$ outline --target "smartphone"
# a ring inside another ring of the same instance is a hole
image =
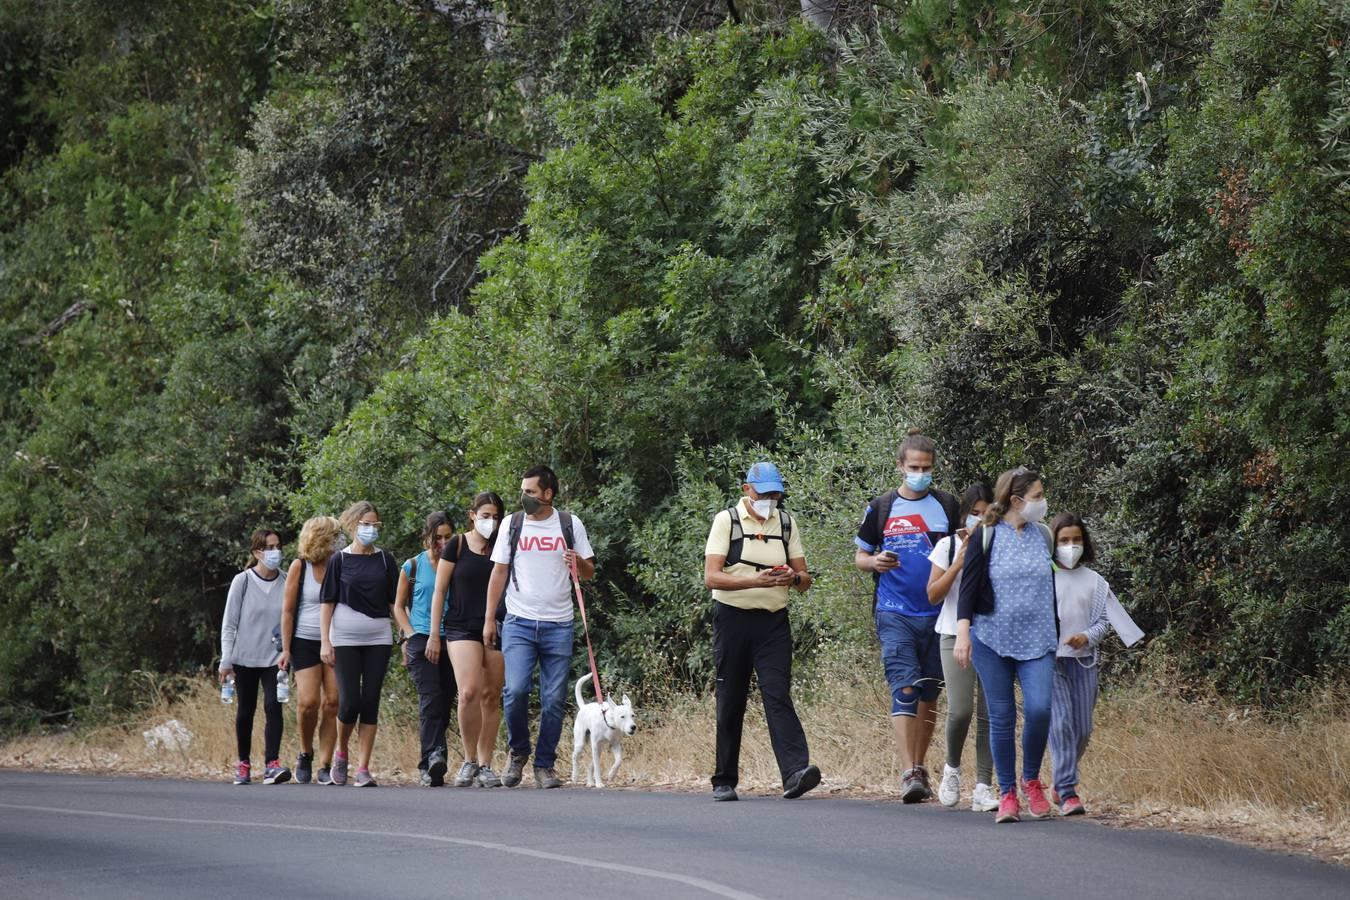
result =
[[[889,560],[898,560],[898,556],[893,551],[887,550],[882,550],[879,555]]]

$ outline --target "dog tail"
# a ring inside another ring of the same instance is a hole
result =
[[[591,680],[592,676],[589,672],[576,681],[574,687],[574,691],[577,707],[580,708],[585,705],[581,691],[581,685],[585,682]]]

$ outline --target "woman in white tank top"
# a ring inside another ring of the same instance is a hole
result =
[[[329,560],[342,541],[338,519],[320,515],[304,522],[298,542],[297,557],[290,566],[282,616],[283,653],[278,666],[294,673],[297,691],[297,719],[301,749],[296,763],[295,776],[296,783],[308,783],[312,778],[314,753],[314,735],[317,726],[319,738],[318,784],[331,784],[330,772],[336,739],[338,692],[334,668],[321,662],[320,591]]]

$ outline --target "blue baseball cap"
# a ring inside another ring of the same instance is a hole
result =
[[[770,462],[758,462],[749,467],[746,476],[746,483],[750,484],[757,493],[784,492],[785,488],[778,468]]]

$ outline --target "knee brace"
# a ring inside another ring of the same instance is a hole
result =
[[[918,705],[920,698],[920,693],[918,689],[912,686],[906,686],[892,691],[891,717],[901,716],[916,717]]]

